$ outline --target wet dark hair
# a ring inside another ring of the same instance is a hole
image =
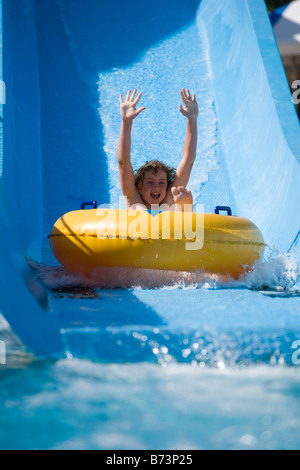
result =
[[[167,177],[167,187],[171,186],[170,185],[174,180],[176,169],[169,166],[163,163],[158,160],[150,160],[152,161],[148,161],[135,172],[135,185],[138,189],[139,183],[143,183],[145,172],[149,171],[155,174],[157,174],[158,170],[162,170],[166,173]]]

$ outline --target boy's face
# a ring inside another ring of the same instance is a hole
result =
[[[153,204],[161,204],[165,198],[167,193],[167,173],[163,170],[159,169],[156,173],[149,171],[145,171],[143,182],[140,187],[141,195],[145,203],[151,206]]]

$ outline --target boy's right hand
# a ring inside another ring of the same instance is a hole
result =
[[[147,108],[143,107],[136,109],[136,106],[140,99],[142,95],[140,92],[136,99],[135,98],[137,90],[133,90],[132,96],[130,89],[127,94],[125,102],[124,102],[122,94],[120,96],[120,109],[121,117],[124,122],[132,122],[142,111],[146,109]]]

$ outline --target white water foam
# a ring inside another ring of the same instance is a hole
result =
[[[111,267],[97,268],[91,278],[81,273],[70,273],[61,266],[51,267],[32,262],[31,265],[41,280],[48,289],[70,288],[78,286],[109,289],[120,288],[159,288],[178,289],[203,288],[212,289],[235,288],[244,288],[256,290],[297,293],[300,286],[300,265],[296,253],[281,253],[273,251],[257,262],[251,270],[243,275],[237,280],[227,277],[201,272],[189,272]]]

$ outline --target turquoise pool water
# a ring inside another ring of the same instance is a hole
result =
[[[184,449],[299,449],[299,411],[299,370],[278,366],[257,366],[240,369],[203,369],[189,365],[175,365],[165,368],[147,363],[141,364],[106,365],[84,360],[75,359],[36,363],[23,369],[12,370],[1,373],[1,432],[0,436],[1,448],[28,449]]]

